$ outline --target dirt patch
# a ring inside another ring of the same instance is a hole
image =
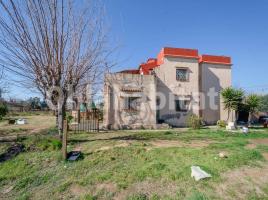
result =
[[[246,145],[246,148],[251,149],[253,149],[257,147],[257,145],[267,145],[268,147],[268,138],[260,138],[258,139],[253,139],[249,140],[250,143]]]
[[[255,144],[250,143],[246,145],[246,148],[249,149],[254,149],[258,146]]]
[[[177,147],[189,147],[200,148],[207,147],[213,141],[207,140],[195,140],[191,141],[188,143],[182,141],[166,140],[157,140],[149,142],[154,148],[160,148]]]
[[[104,146],[96,150],[96,152],[100,151],[104,151],[112,149],[118,147],[127,147],[131,145],[133,141],[127,140],[129,141],[120,141],[119,144],[114,145],[112,146],[113,145],[105,146]]]
[[[0,162],[3,162],[11,159],[16,156],[20,153],[24,151],[24,147],[25,148],[23,144],[15,143],[11,145],[6,151],[6,152],[0,155]]]
[[[149,144],[150,144],[154,147],[157,148],[161,148],[176,147],[181,147],[183,146],[183,142],[179,141],[169,140],[153,140],[155,141],[150,141]]]
[[[264,158],[268,161],[268,152],[263,152],[262,154]]]
[[[161,181],[153,181],[147,180],[149,181],[145,181],[137,183],[136,183],[130,186],[126,189],[118,193],[117,194],[114,198],[116,200],[124,200],[128,198],[126,197],[136,194],[144,194],[149,197],[152,197],[152,195],[157,194],[161,195],[162,196],[169,196],[171,197],[177,194],[178,188],[175,183],[169,182],[169,183]]]
[[[224,181],[220,184],[216,186],[216,190],[219,195],[225,200],[238,199],[246,199],[247,196],[253,193],[255,193],[260,197],[266,194],[263,190],[263,186],[267,185],[268,183],[268,165],[267,163],[262,166],[262,168],[255,168],[245,167],[233,170],[224,174],[223,173],[223,177]]]
[[[251,139],[250,142],[251,144],[260,145],[268,145],[268,138],[261,138],[259,139]]]
[[[214,142],[210,140],[194,140],[189,142],[185,142],[176,140],[154,140],[152,141],[148,141],[144,142],[146,150],[150,150],[156,148],[160,148],[179,147],[186,147],[201,148],[206,147],[210,144]],[[96,150],[96,152],[100,151],[104,151],[112,149],[118,147],[127,147],[131,145],[133,143],[138,141],[136,140],[129,140],[125,141],[123,140],[118,142],[120,143],[115,145],[104,146]],[[144,141],[139,141],[139,142],[143,142]]]
[[[86,188],[83,187],[77,184],[73,184],[72,186],[71,184],[70,191],[72,195],[77,197],[85,195],[87,192]]]
[[[12,191],[14,187],[15,186],[7,186],[3,187],[3,190],[1,192],[2,194],[6,194]]]
[[[113,183],[101,183],[97,185],[96,186],[95,192],[96,190],[96,192],[100,191],[104,191],[103,190],[110,193],[115,193],[117,190],[117,188],[115,184]]]

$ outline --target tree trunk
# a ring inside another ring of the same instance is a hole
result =
[[[58,108],[57,119],[58,127],[59,135],[62,136],[63,130],[64,120],[66,111],[65,108],[65,101],[61,102],[58,102]]]
[[[237,126],[237,122],[239,113],[238,111],[235,111],[235,118],[234,123],[235,121],[235,126]]]
[[[54,112],[54,114],[56,118],[56,126],[58,129],[58,110],[57,108]]]
[[[251,126],[252,113],[249,112],[248,121],[248,126]]]
[[[229,122],[230,110],[229,108],[228,111],[227,122]]]

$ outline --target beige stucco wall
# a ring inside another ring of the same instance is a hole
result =
[[[193,113],[201,117],[208,124],[215,124],[219,119],[226,120],[228,113],[224,108],[220,94],[220,91],[224,88],[231,86],[231,66],[218,64],[199,63],[197,59],[191,58],[165,57],[163,64],[155,68],[152,75],[145,75],[121,73],[108,74],[105,76],[104,95],[104,126],[117,129],[127,127],[137,128],[142,127],[155,127],[156,123],[156,118],[161,119],[173,126],[185,126],[188,115]],[[138,112],[134,113],[128,112],[123,109],[124,105],[124,96],[128,95],[141,95]],[[191,103],[187,112],[176,111],[175,106],[175,99],[189,99]],[[184,68],[188,69],[189,77],[188,81],[180,81],[176,80],[176,68]],[[211,100],[208,94],[211,88],[216,92],[214,95],[216,108],[211,107]],[[133,88],[140,88],[141,92],[135,92],[131,94],[122,91],[122,87]],[[157,96],[161,99],[159,112],[157,112],[156,103]]]
[[[217,122],[217,120],[227,120],[227,116],[228,114],[226,110],[224,110],[224,107],[222,103],[222,98],[220,94],[220,91],[225,88],[231,86],[231,66],[229,65],[213,64],[206,63],[202,63],[201,65],[200,63],[201,75],[201,90],[203,94],[203,96],[201,99],[201,103],[202,107],[204,104],[204,109],[202,109],[202,116],[203,120],[209,124],[213,124]],[[213,98],[215,99],[216,106],[215,108],[211,105],[209,105],[213,103],[212,102],[209,97],[209,90],[214,88],[217,95]]]
[[[105,78],[104,93],[104,126],[116,129],[131,127],[132,128],[147,127],[151,128],[155,127],[156,123],[156,104],[155,96],[156,90],[155,77],[152,75],[126,74],[127,73],[116,73],[114,74],[107,74]],[[138,102],[139,100],[138,112],[131,112],[124,110],[124,98],[130,96],[139,96]],[[122,88],[134,88],[142,90],[138,92],[128,92],[122,91]]]
[[[199,85],[199,68],[198,59],[193,59],[173,57],[164,57],[164,63],[158,67],[154,69],[154,71],[157,77],[157,91],[161,100],[163,94],[168,102],[163,106],[165,107],[160,108],[160,117],[158,118],[165,120],[165,122],[171,125],[176,126],[185,126],[186,119],[189,114],[193,113],[199,116],[199,101],[198,97]],[[191,100],[191,104],[189,108],[188,112],[176,112],[175,107],[175,99],[173,99],[172,95],[175,95],[175,98],[184,99],[182,98]],[[180,81],[176,80],[176,68],[188,68],[189,77],[188,81]]]

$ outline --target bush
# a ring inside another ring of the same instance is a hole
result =
[[[224,128],[228,125],[227,124],[224,120],[218,120],[217,122],[217,126],[220,127]]]
[[[8,109],[6,104],[2,103],[0,103],[0,120],[2,120],[4,116],[8,113]]]
[[[28,147],[28,149],[44,150],[47,150],[52,151],[61,149],[62,145],[61,141],[58,139],[50,136],[34,135],[36,136],[29,137],[26,142],[26,147]]]
[[[73,119],[73,116],[69,115],[67,115],[66,119],[69,125],[72,121]]]
[[[192,115],[189,115],[186,122],[187,122],[187,126],[194,129],[200,129],[202,125],[202,119],[196,115],[194,114],[190,114]]]

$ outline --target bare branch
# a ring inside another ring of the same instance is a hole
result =
[[[0,65],[11,72],[22,78],[23,81],[36,87],[47,99],[52,88],[57,87],[62,91],[57,93],[61,97],[55,102],[57,110],[64,106],[69,95],[68,89],[71,85],[74,92],[87,83],[94,84],[102,78],[104,72],[109,68],[108,59],[111,53],[107,48],[107,37],[104,27],[103,10],[99,1],[89,1],[89,5],[76,5],[74,0],[65,1],[63,0],[35,0],[37,1],[26,0],[22,3],[18,0],[0,0],[0,12],[4,14],[0,16],[0,43],[1,47],[0,54]]]

